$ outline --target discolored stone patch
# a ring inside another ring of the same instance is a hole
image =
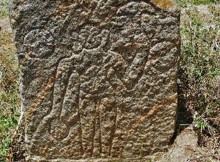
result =
[[[179,14],[174,3],[167,0],[167,4],[155,0],[149,1],[123,0],[119,1],[111,0],[93,0],[87,1],[83,0],[73,1],[62,0],[52,1],[45,0],[27,1],[18,0],[12,2],[11,7],[12,26],[15,33],[15,38],[21,72],[21,91],[23,102],[21,121],[25,126],[24,138],[26,144],[27,161],[112,161],[116,160],[135,161],[144,161],[167,150],[169,141],[174,131],[175,118],[177,103],[176,77],[177,61],[180,47],[179,38]]]

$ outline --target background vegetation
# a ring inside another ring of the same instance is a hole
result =
[[[8,17],[8,9],[7,0],[0,0],[0,162],[4,162],[5,161],[5,157],[10,145],[12,135],[17,124],[17,120],[19,116],[19,112],[20,102],[18,92],[18,65],[15,54],[15,49],[14,44],[12,38],[12,34],[10,30],[5,30],[3,26],[4,26],[5,21],[4,19]]]
[[[188,4],[186,8],[182,8],[181,30],[182,44],[180,60],[179,79],[179,86],[181,101],[184,102],[182,106],[189,112],[191,113],[193,119],[193,123],[196,128],[200,129],[201,137],[200,144],[205,145],[206,142],[204,138],[207,137],[216,137],[214,139],[219,146],[220,142],[220,95],[220,4],[214,3],[215,1],[211,1],[206,0],[196,1],[194,0],[193,3],[199,4],[203,2],[208,5],[193,6]],[[180,3],[185,6],[185,3]]]
[[[180,6],[184,6],[188,4],[200,5],[203,4],[201,5],[208,4],[218,3],[218,0],[176,0],[176,1]]]
[[[181,103],[180,107],[183,114],[187,112],[189,120],[179,120],[179,125],[193,122],[194,126],[198,129],[201,134],[200,144],[207,146],[212,140],[211,144],[212,148],[219,146],[220,138],[220,117],[219,113],[220,107],[220,42],[220,11],[217,0],[177,0],[182,8],[181,33],[182,37],[182,50],[180,58],[180,64],[178,81]],[[20,102],[18,92],[18,65],[15,54],[16,53],[12,38],[12,34],[10,30],[4,30],[0,29],[0,161],[5,161],[6,154],[9,148],[12,135],[18,121]],[[0,0],[0,21],[8,17],[8,9],[7,0]],[[204,10],[204,15],[202,16],[198,13],[200,9],[194,5],[200,5],[206,3],[208,11]]]
[[[1,0],[0,5],[0,17],[7,17],[8,15],[8,0]]]

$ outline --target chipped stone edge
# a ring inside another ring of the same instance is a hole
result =
[[[173,0],[150,0],[151,4],[152,3],[157,7],[163,10],[173,13],[177,12],[178,13],[180,12],[180,8],[177,3]]]

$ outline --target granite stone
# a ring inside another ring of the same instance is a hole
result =
[[[170,139],[174,133],[177,103],[177,94],[176,75],[180,50],[179,17],[179,11],[175,3],[171,0],[45,0],[10,0],[10,15],[13,28],[20,67],[20,79],[22,103],[20,125],[25,125],[23,134],[27,161],[57,162],[64,161],[72,162],[89,161],[101,162],[108,161],[145,161],[167,150]]]

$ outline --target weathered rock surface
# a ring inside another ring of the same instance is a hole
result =
[[[25,125],[24,137],[27,161],[115,161],[119,160],[130,161],[145,161],[151,157],[167,150],[169,141],[174,131],[176,109],[177,105],[176,82],[177,59],[180,47],[179,38],[179,13],[174,2],[167,0],[162,1],[158,0],[145,1],[141,0],[58,0],[55,1],[41,0],[27,1],[17,0],[11,2],[11,15],[16,44],[21,71],[21,93],[23,101],[22,114],[20,123]]]

